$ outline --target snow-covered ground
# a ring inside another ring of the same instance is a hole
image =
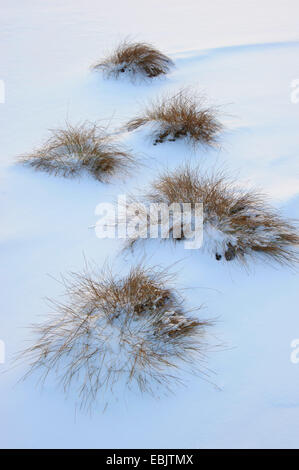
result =
[[[0,338],[6,345],[6,363],[0,366],[0,383],[1,447],[78,447],[123,448],[129,447],[164,448],[299,447],[299,365],[291,362],[291,340],[299,338],[298,281],[297,273],[289,269],[260,264],[251,266],[248,271],[231,263],[219,263],[208,255],[156,242],[146,245],[146,262],[166,266],[180,260],[176,267],[179,286],[187,289],[186,294],[191,305],[206,304],[205,317],[219,317],[210,340],[225,345],[209,357],[210,381],[187,377],[187,387],[176,390],[176,394],[157,400],[128,393],[104,413],[100,411],[91,417],[74,410],[74,396],[66,399],[52,377],[42,392],[36,387],[34,378],[16,384],[26,367],[12,369],[11,358],[30,336],[29,324],[41,320],[49,310],[43,297],[58,298],[62,287],[53,279],[66,271],[82,269],[84,255],[100,265],[109,257],[117,268],[126,272],[129,265],[144,255],[143,251],[121,254],[120,240],[100,240],[89,227],[96,223],[95,209],[98,203],[113,201],[117,196],[143,187],[163,166],[174,167],[187,158],[208,168],[224,167],[246,185],[260,188],[267,193],[272,203],[290,217],[298,217],[299,131],[299,105],[291,101],[291,82],[299,78],[298,0],[210,1],[196,0],[136,1],[71,0],[67,1],[0,0],[1,16],[1,46],[0,79],[5,82],[6,100],[0,106],[0,195],[1,305]],[[13,164],[17,155],[31,150],[47,136],[47,129],[62,125],[66,119],[74,123],[88,119],[109,122],[112,130],[134,115],[147,100],[165,91],[188,85],[205,92],[213,104],[221,105],[222,119],[226,126],[221,150],[191,152],[184,143],[176,142],[153,147],[143,131],[123,137],[144,162],[135,177],[106,186],[87,178],[80,181],[51,177]],[[126,35],[153,43],[173,58],[177,66],[167,78],[149,83],[133,84],[127,81],[110,81],[90,72],[89,66]]]

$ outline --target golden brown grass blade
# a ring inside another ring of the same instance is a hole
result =
[[[168,73],[173,63],[171,59],[149,44],[140,42],[132,42],[125,40],[114,50],[112,54],[102,60],[93,66],[93,70],[102,70],[106,76],[118,78],[122,74],[126,75],[127,74],[133,79],[140,77],[149,78],[151,79]]]
[[[51,131],[51,135],[45,143],[31,153],[24,155],[20,157],[20,162],[33,168],[51,174],[72,178],[88,174],[100,181],[108,181],[114,176],[121,174],[127,174],[131,168],[135,163],[133,155],[123,146],[118,143],[114,136],[108,134],[105,128],[100,127],[96,124],[87,121],[82,124],[73,126],[67,123],[65,128],[56,129]]]
[[[254,259],[258,258],[264,261],[274,261],[282,264],[293,265],[298,262],[298,252],[299,238],[297,222],[283,218],[278,211],[267,204],[266,197],[254,190],[241,190],[238,184],[220,170],[210,173],[202,172],[200,168],[185,165],[172,171],[167,171],[162,174],[151,184],[149,192],[143,195],[139,200],[143,203],[165,204],[167,208],[176,203],[190,203],[192,208],[196,203],[203,203],[203,249],[208,250],[216,259],[229,261],[236,260],[246,263],[250,258]],[[185,227],[182,226],[181,237],[173,238],[172,233],[173,228],[170,224],[168,240],[175,242],[185,241],[184,234]],[[136,237],[129,241],[129,247],[133,247],[141,238]],[[146,224],[154,223],[151,219],[144,218]],[[146,232],[147,227],[140,230]],[[138,204],[138,197],[134,204]],[[154,220],[155,224],[160,221]]]
[[[36,343],[21,353],[22,360],[26,359],[30,364],[29,374],[38,371],[43,380],[52,372],[56,373],[65,391],[76,387],[82,407],[90,407],[100,397],[104,398],[106,390],[112,396],[120,383],[128,388],[135,386],[143,392],[158,393],[160,389],[169,390],[179,381],[178,372],[186,366],[191,370],[199,370],[205,355],[204,331],[210,322],[198,319],[185,308],[183,299],[177,290],[170,286],[171,279],[167,272],[157,268],[147,268],[141,264],[132,268],[126,277],[115,276],[109,268],[98,272],[87,267],[82,273],[72,273],[64,282],[67,295],[67,302],[63,304],[54,302],[55,311],[48,320],[33,327],[37,338]]]
[[[215,107],[207,106],[204,98],[197,96],[187,89],[183,89],[171,96],[163,96],[152,102],[140,115],[132,119],[127,123],[126,128],[129,131],[133,131],[146,124],[152,126],[152,135],[154,145],[168,141],[175,141],[178,139],[185,139],[194,147],[200,144],[207,146],[217,146],[220,133],[223,129],[221,122],[217,119],[218,111]]]

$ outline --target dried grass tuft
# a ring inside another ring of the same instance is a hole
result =
[[[51,371],[55,371],[65,391],[77,387],[81,407],[87,408],[94,404],[100,393],[104,396],[107,390],[110,398],[118,383],[129,388],[135,384],[140,391],[156,394],[159,387],[170,391],[173,384],[179,381],[176,375],[178,370],[188,364],[193,370],[198,370],[197,358],[204,360],[204,348],[203,335],[208,322],[199,320],[185,310],[184,301],[178,292],[167,284],[171,281],[168,273],[157,268],[147,268],[138,264],[125,278],[117,277],[107,268],[98,273],[87,266],[82,274],[72,273],[68,278],[63,280],[68,300],[65,304],[53,302],[55,311],[46,322],[33,326],[37,339],[36,343],[21,354],[22,359],[30,360],[30,369],[27,375],[36,371],[40,372],[43,382]]]
[[[194,146],[200,144],[208,146],[215,146],[218,142],[219,133],[223,130],[223,126],[217,118],[218,112],[215,107],[207,106],[203,97],[196,96],[186,89],[183,89],[171,97],[166,96],[162,97],[153,102],[143,111],[142,115],[131,120],[127,123],[126,127],[128,131],[133,131],[144,125],[148,124],[152,125],[154,145],[168,141],[175,141],[182,138],[187,139],[188,142]]]
[[[126,40],[119,44],[119,45],[111,55],[97,63],[93,68],[95,70],[101,70],[108,76],[119,77],[119,75],[128,73],[133,78],[139,77],[152,78],[167,74],[173,64],[171,59],[149,44],[138,42],[131,42]]]
[[[187,164],[173,171],[167,171],[152,183],[149,193],[143,197],[143,202],[171,205],[175,203],[190,203],[192,208],[197,203],[203,203],[203,249],[209,250],[218,261],[222,259],[227,261],[238,260],[244,263],[249,258],[275,261],[281,264],[293,265],[299,261],[298,254],[299,237],[297,222],[285,219],[273,208],[267,204],[265,195],[259,193],[253,190],[241,190],[238,185],[222,171],[217,171],[211,174],[201,172],[199,168],[192,168]],[[172,237],[173,227],[169,226],[169,239],[175,242],[185,240],[183,227],[179,238]],[[129,241],[129,246],[133,247],[140,238],[134,238]],[[148,220],[148,225],[153,220]]]
[[[87,173],[99,181],[107,181],[112,177],[118,174],[127,174],[129,169],[134,163],[134,159],[130,152],[124,147],[117,143],[115,137],[108,134],[105,128],[100,127],[96,124],[87,121],[74,127],[67,123],[65,128],[52,130],[50,138],[40,147],[31,153],[20,156],[20,162],[33,168],[47,173],[71,178],[80,176]]]

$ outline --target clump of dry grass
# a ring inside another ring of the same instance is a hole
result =
[[[134,158],[126,148],[117,143],[115,137],[108,134],[106,130],[94,123],[88,122],[83,122],[85,123],[74,126],[67,123],[65,128],[52,130],[50,138],[40,147],[30,153],[20,157],[21,163],[48,173],[65,177],[77,177],[85,173],[89,174],[99,181],[107,181],[113,176],[119,174],[126,174],[134,162]]]
[[[132,131],[144,125],[149,124],[153,126],[153,133],[154,145],[167,141],[174,141],[181,138],[185,138],[190,143],[194,146],[200,144],[212,146],[217,144],[219,134],[224,127],[217,118],[217,108],[205,105],[205,100],[191,93],[184,88],[174,95],[169,97],[165,96],[151,103],[149,107],[145,109],[140,117],[137,117],[129,121],[126,126],[128,131]]]
[[[174,203],[190,203],[192,208],[197,203],[203,203],[203,247],[213,254],[217,260],[223,259],[227,261],[236,259],[245,263],[248,257],[273,260],[279,263],[291,265],[298,262],[298,253],[299,237],[297,224],[280,216],[279,212],[268,205],[265,196],[253,190],[243,190],[222,171],[215,172],[209,175],[200,171],[200,169],[185,165],[172,172],[166,172],[153,182],[149,193],[143,198],[150,203],[165,204],[169,207]],[[191,228],[181,226],[181,237],[172,237],[173,228],[170,224],[169,231],[169,238],[175,242],[185,240],[184,231]],[[132,247],[140,238],[133,238],[128,245]],[[148,219],[146,223],[150,224],[153,220]]]
[[[20,355],[30,361],[30,374],[38,370],[43,381],[52,370],[56,372],[65,391],[77,387],[81,407],[90,407],[96,400],[100,392],[105,397],[105,390],[111,396],[117,384],[129,387],[134,384],[143,392],[156,393],[156,386],[171,389],[171,385],[178,380],[176,376],[177,370],[187,364],[195,370],[199,370],[194,361],[199,358],[204,359],[204,344],[203,335],[208,322],[199,320],[185,310],[184,301],[177,291],[169,286],[170,278],[166,271],[156,268],[146,268],[141,264],[131,269],[127,277],[117,277],[107,268],[98,273],[88,267],[81,274],[73,273],[64,281],[68,301],[64,304],[53,302],[55,311],[46,322],[33,326],[37,337],[36,343]]]
[[[100,69],[108,76],[112,76],[117,77],[121,74],[129,73],[132,78],[137,76],[149,78],[153,78],[158,76],[167,74],[173,64],[171,59],[149,44],[140,42],[131,42],[126,40],[119,44],[119,45],[111,55],[97,63],[93,68],[96,70]]]

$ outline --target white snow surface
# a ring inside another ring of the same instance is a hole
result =
[[[5,84],[5,103],[0,103],[0,195],[1,305],[0,338],[6,344],[6,364],[0,364],[0,383],[1,447],[18,448],[260,448],[298,448],[299,392],[299,365],[290,361],[292,339],[299,338],[298,275],[292,269],[257,263],[245,269],[234,263],[217,262],[209,254],[184,249],[183,245],[154,241],[134,253],[121,253],[122,240],[100,240],[90,228],[98,221],[94,211],[98,203],[115,201],[119,194],[131,193],[145,186],[163,167],[173,168],[187,159],[206,168],[224,168],[245,186],[261,189],[269,196],[269,201],[289,217],[298,218],[299,105],[291,102],[292,81],[299,78],[299,5],[297,0],[250,0],[243,2],[232,0],[139,1],[59,0],[1,0],[1,47],[0,78]],[[209,334],[210,342],[222,345],[209,355],[210,376],[206,379],[186,375],[186,387],[178,388],[176,394],[158,399],[129,392],[103,414],[102,409],[90,416],[74,410],[75,394],[65,398],[52,375],[42,391],[36,386],[36,377],[17,383],[27,366],[14,367],[12,356],[32,339],[28,325],[43,319],[50,309],[44,297],[60,299],[64,289],[57,280],[62,272],[81,270],[85,257],[101,265],[109,258],[117,271],[126,273],[130,265],[141,259],[164,267],[173,264],[189,307],[204,304],[203,317],[217,319]],[[186,85],[206,94],[212,104],[220,105],[221,118],[226,126],[220,150],[200,149],[194,153],[183,141],[152,146],[146,129],[122,137],[144,164],[128,180],[102,184],[87,177],[73,180],[50,176],[15,165],[17,155],[30,151],[48,137],[48,128],[95,119],[114,130],[131,118],[152,98],[164,92],[174,91]],[[149,82],[132,83],[128,80],[104,80],[100,73],[92,73],[88,68],[127,35],[154,44],[174,60],[176,67],[167,77]]]

